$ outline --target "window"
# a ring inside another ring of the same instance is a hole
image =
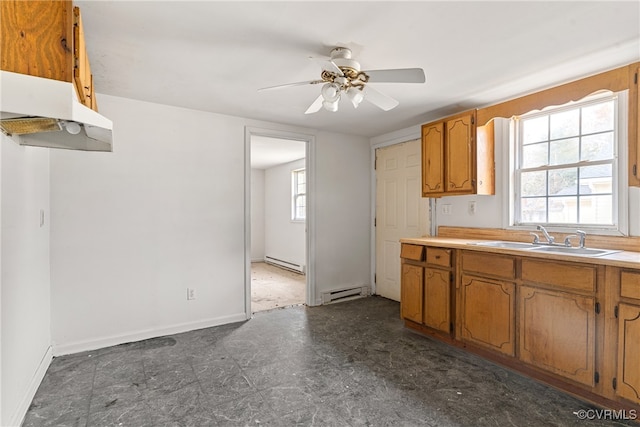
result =
[[[619,202],[623,195],[619,189],[618,164],[618,148],[623,146],[620,136],[619,109],[618,94],[608,95],[520,116],[514,119],[515,141],[514,196],[515,194],[513,225],[542,224],[546,225],[619,230]]]
[[[305,169],[299,169],[292,172],[292,220],[297,221],[304,221],[306,217],[306,180]]]

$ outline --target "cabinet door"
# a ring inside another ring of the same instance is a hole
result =
[[[418,323],[422,323],[423,313],[422,307],[423,297],[423,290],[424,268],[420,266],[402,263],[401,288],[401,317]]]
[[[520,326],[520,338],[519,347],[521,360],[559,375],[589,386],[594,386],[595,340],[595,298],[562,292],[539,289],[522,285],[519,300]]]
[[[435,329],[448,333],[450,332],[450,312],[451,296],[450,271],[431,268],[425,268],[424,299],[424,324]]]
[[[422,127],[422,187],[423,196],[436,193],[441,193],[445,191],[444,182],[444,131],[443,133],[444,124],[441,122]]]
[[[463,339],[512,356],[514,355],[515,341],[514,311],[515,301],[515,287],[513,283],[487,279],[472,276],[462,275],[462,335]]]
[[[619,304],[618,345],[618,356],[617,383],[616,393],[619,396],[640,404],[640,364],[639,360],[640,350],[640,307],[623,304]]]
[[[473,115],[471,114],[452,119],[446,122],[445,136],[446,146],[445,159],[446,157],[446,192],[474,193],[475,189],[475,174],[474,149],[473,138],[475,134],[473,119]]]

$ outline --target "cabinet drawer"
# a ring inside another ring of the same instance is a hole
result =
[[[622,297],[632,298],[636,299],[640,299],[640,272],[622,271],[621,276],[621,287],[620,291]]]
[[[428,247],[426,253],[426,257],[427,263],[447,267],[451,267],[451,250],[449,249],[436,248]]]
[[[515,258],[508,256],[500,255],[469,252],[463,252],[462,267],[466,272],[480,273],[485,275],[496,276],[511,279],[515,279]]]
[[[522,259],[522,280],[526,282],[544,284],[577,290],[594,292],[596,289],[596,267],[587,265],[558,263],[546,260],[540,261],[529,259]]]
[[[406,244],[402,244],[401,249],[401,258],[404,258],[417,261],[423,261],[424,259],[425,247],[421,245]]]

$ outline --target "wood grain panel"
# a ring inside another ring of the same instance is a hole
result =
[[[594,386],[595,344],[595,298],[561,292],[538,289],[522,285],[519,292],[520,334],[519,347],[521,360],[588,386]]]
[[[515,284],[463,275],[461,280],[463,307],[462,312],[462,338],[507,355],[513,356],[515,347]]]
[[[584,291],[594,292],[596,289],[596,267],[588,265],[529,259],[526,258],[522,260],[522,268],[521,277],[524,282],[550,285],[565,288]]]
[[[451,250],[447,249],[430,247],[427,248],[426,259],[427,263],[441,266],[446,267],[451,267]]]
[[[491,253],[477,253],[466,251],[462,251],[462,267],[465,272],[472,272],[484,275],[495,276],[510,279],[514,279],[516,274],[515,265],[515,258],[510,256],[493,254]]]
[[[444,124],[441,122],[422,126],[422,163],[423,167],[422,172],[422,191],[425,198],[428,194],[435,193],[440,193],[445,190],[444,183]]]
[[[475,150],[475,146],[474,141],[475,131],[473,123],[473,113],[466,113],[446,121],[445,135],[446,147],[445,156],[446,162],[445,175],[447,180],[446,184],[447,186],[446,191],[451,192],[458,192],[473,193],[475,186],[475,164],[474,160]]]
[[[619,310],[618,361],[617,386],[617,394],[622,397],[636,403],[640,403],[640,363],[638,362],[640,353],[640,307],[620,303]]]
[[[477,177],[476,188],[476,194],[487,195],[495,195],[495,138],[494,121],[492,120],[485,125],[476,127],[476,173]]]
[[[620,293],[622,297],[632,298],[636,299],[640,299],[640,273],[638,272],[622,271],[621,274]]]
[[[64,81],[71,82],[73,73],[72,30],[72,1],[30,1],[2,0],[0,4],[0,14],[2,18],[0,48],[2,53],[0,63],[1,69],[7,71]]]
[[[451,312],[451,292],[450,271],[431,268],[425,268],[424,311],[424,324],[435,329],[448,333],[450,332]]]
[[[545,107],[565,104],[570,101],[576,101],[599,90],[609,90],[615,92],[627,89],[630,87],[628,65],[616,69],[554,87],[478,110],[478,124],[482,125],[495,118],[499,117],[508,118],[535,110],[541,110]]]
[[[401,258],[403,258],[418,261],[423,261],[424,259],[425,247],[420,245],[416,245],[403,243],[401,246]]]
[[[422,309],[423,299],[423,287],[424,269],[423,267],[402,263],[401,288],[401,314],[402,318],[411,320],[418,323],[422,323],[423,319],[423,313]]]

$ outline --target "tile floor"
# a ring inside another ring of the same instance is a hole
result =
[[[381,297],[370,297],[319,307],[297,306],[258,313],[249,321],[132,343],[54,359],[26,416],[24,426],[292,426],[587,426],[624,425],[613,421],[582,421],[573,412],[593,408],[588,404],[459,350],[406,330],[399,318],[399,304]]]

